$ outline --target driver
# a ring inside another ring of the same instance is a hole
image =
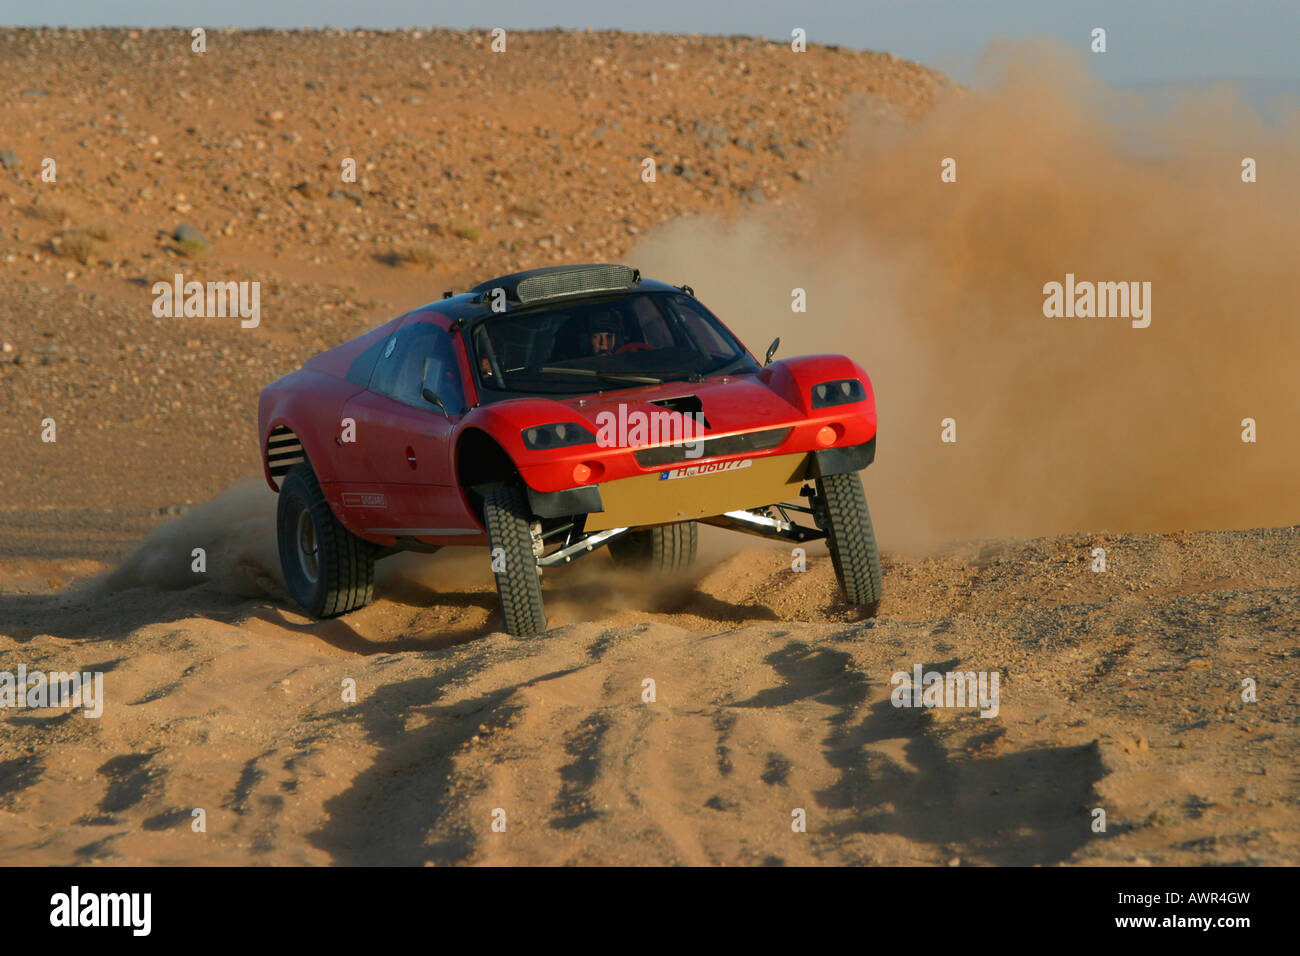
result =
[[[587,335],[589,354],[596,356],[610,355],[614,354],[619,346],[619,324],[615,316],[610,313],[604,313],[596,316],[588,323]]]

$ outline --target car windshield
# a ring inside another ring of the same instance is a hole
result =
[[[756,371],[760,368],[722,324],[692,297],[674,292],[640,292],[599,300],[529,309],[492,316],[477,325],[473,337],[475,370],[481,385],[488,393],[533,394],[582,394],[706,376],[723,372]],[[488,400],[506,396],[485,394]]]

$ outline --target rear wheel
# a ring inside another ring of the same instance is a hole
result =
[[[698,526],[696,522],[689,521],[628,532],[610,541],[608,547],[613,559],[621,565],[648,570],[657,573],[674,573],[691,567],[695,562],[698,546]]]
[[[875,613],[882,592],[882,572],[877,544],[860,477],[857,472],[848,472],[819,478],[816,484],[827,535],[827,543],[838,580],[848,604],[862,606],[869,613]]]
[[[282,570],[290,595],[312,616],[320,618],[339,616],[364,606],[372,600],[373,592],[375,546],[354,535],[337,520],[324,496],[318,480],[305,461],[294,467],[285,478],[280,491],[277,509],[277,535]]]
[[[485,494],[483,507],[484,521],[487,529],[499,600],[506,631],[515,636],[528,636],[545,631],[546,620],[532,529],[532,517],[526,506],[524,496],[518,488],[510,486],[494,489]]]

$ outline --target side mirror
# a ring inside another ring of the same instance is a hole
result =
[[[434,390],[427,384],[422,386],[421,394],[425,401],[436,406],[446,417],[448,413],[444,403]]]
[[[444,403],[430,383],[431,371],[436,378],[438,365],[426,358],[424,363],[421,387],[421,395],[426,402],[437,407],[446,418],[451,418]]]
[[[768,348],[766,353],[764,365],[770,365],[773,358],[780,344],[780,338],[776,337]]]

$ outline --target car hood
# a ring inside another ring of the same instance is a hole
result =
[[[636,411],[649,415],[667,410],[689,413],[703,412],[707,433],[716,434],[778,426],[803,418],[804,412],[752,375],[741,375],[696,382],[682,381],[580,397],[554,399],[556,403],[565,406],[594,430],[610,420],[607,415],[621,416]]]

